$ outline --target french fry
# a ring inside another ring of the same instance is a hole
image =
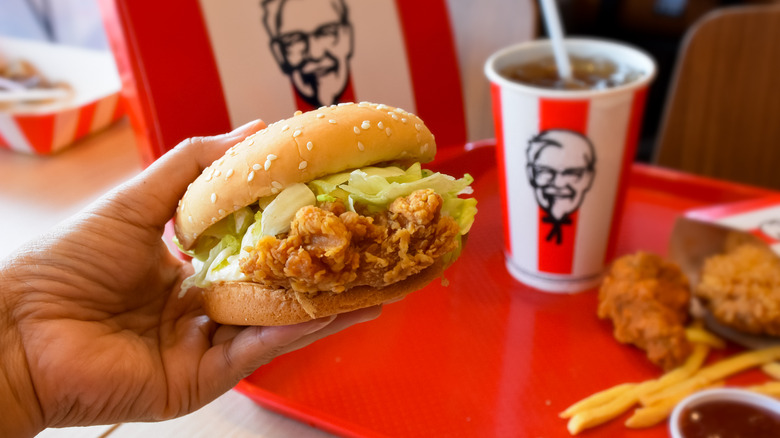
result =
[[[632,415],[625,421],[625,426],[631,428],[644,428],[653,426],[661,422],[666,420],[674,408],[682,399],[701,388],[693,388],[685,392],[678,392],[672,397],[661,400],[656,404],[636,409]],[[706,387],[709,388],[723,386],[723,382],[719,382],[715,384]]]
[[[571,406],[560,415],[564,418],[571,417],[567,427],[571,435],[575,435],[584,430],[601,424],[622,414],[636,404],[641,397],[654,393],[684,380],[698,370],[706,357],[709,350],[708,346],[704,344],[696,344],[693,352],[683,365],[665,374],[657,380],[650,380],[637,384],[622,384],[593,395]]]
[[[769,382],[759,385],[751,386],[746,388],[746,389],[767,395],[777,398],[780,398],[780,382]]]
[[[622,395],[625,391],[629,390],[637,385],[636,383],[623,383],[593,394],[575,403],[559,414],[560,418],[570,418],[579,412],[599,406],[609,402]]]
[[[608,402],[598,406],[578,412],[572,416],[567,425],[570,434],[575,435],[584,430],[601,424],[610,420],[620,415],[632,407],[637,402],[639,393],[644,393],[648,387],[656,381],[650,380],[633,386]]]
[[[640,397],[640,403],[645,406],[650,406],[664,399],[675,397],[675,394],[690,392],[691,389],[700,388],[708,385],[715,381],[724,379],[727,377],[747,369],[780,359],[780,345],[759,350],[748,351],[717,362],[701,369],[692,376],[661,391],[644,397]]]
[[[780,362],[769,362],[771,363],[764,364],[761,368],[763,372],[772,378],[776,380],[780,380]]]
[[[693,343],[700,343],[708,345],[713,348],[720,349],[725,348],[725,341],[709,331],[705,329],[698,324],[689,326],[685,330],[686,338]]]
[[[694,345],[694,350],[689,356],[684,364],[665,374],[656,381],[654,385],[649,385],[642,394],[638,394],[638,398],[646,397],[678,383],[688,378],[700,369],[709,352],[709,344],[698,343]]]

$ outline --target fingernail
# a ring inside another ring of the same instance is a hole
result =
[[[244,129],[262,122],[262,120],[260,119],[255,119],[240,126],[232,130],[234,131],[231,132],[238,132]]]
[[[307,329],[307,334],[311,334],[324,328],[336,319],[337,315],[331,315],[331,316],[320,318],[311,322],[312,326],[308,331]]]

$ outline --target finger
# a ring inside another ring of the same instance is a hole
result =
[[[291,343],[280,352],[280,354],[288,353],[304,347],[318,340],[336,333],[354,325],[375,319],[381,314],[382,306],[374,306],[338,315],[334,321],[321,329],[304,336],[297,340]]]
[[[215,353],[213,357],[221,362],[213,365],[214,375],[229,379],[225,382],[226,387],[230,387],[276,357],[301,348],[353,325],[374,319],[381,313],[381,305],[346,313],[336,316],[318,319],[300,324],[274,327],[246,327],[237,332],[235,327],[216,333],[213,340],[225,339],[235,334],[233,338],[220,345],[215,344]]]
[[[156,161],[122,188],[120,197],[123,205],[127,206],[129,211],[142,211],[144,219],[151,225],[162,224],[171,218],[178,202],[185,192],[187,187],[204,169],[221,156],[231,147],[253,133],[265,128],[265,123],[260,120],[255,120],[235,129],[231,132],[211,137],[197,137],[186,139]]]
[[[320,330],[332,322],[336,317],[327,317],[299,324],[273,327],[254,326],[242,328],[238,331],[236,327],[215,333],[214,341],[223,340],[221,344],[213,343],[214,347],[208,351],[204,357],[204,372],[213,377],[204,376],[207,380],[221,378],[226,388],[231,387],[241,379],[248,375],[261,365],[267,363],[272,359],[280,354],[286,346],[307,335]]]

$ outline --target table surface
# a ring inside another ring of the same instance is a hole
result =
[[[22,245],[86,206],[113,187],[138,174],[142,168],[131,127],[127,121],[123,120],[103,132],[88,138],[54,156],[47,157],[17,154],[0,149],[0,229],[15,231],[4,235],[4,241],[0,248],[0,258],[6,257]],[[260,407],[250,399],[235,391],[230,391],[199,411],[178,419],[157,423],[142,423],[72,428],[48,429],[37,435],[42,438],[134,437],[143,435],[157,437],[260,437],[290,437],[323,438],[331,435]]]
[[[396,323],[417,306],[444,299],[439,286],[434,285],[433,292],[417,295],[388,308],[379,320],[350,329],[355,336],[335,336],[281,358],[262,368],[263,372],[244,382],[244,390],[260,390],[249,397],[237,391],[230,391],[199,411],[178,419],[157,423],[134,423],[78,428],[46,429],[38,437],[115,437],[147,435],[158,437],[178,436],[279,437],[327,437],[333,435],[308,425],[314,423],[327,427],[316,412],[312,415],[310,400],[298,399],[298,412],[289,409],[304,392],[295,394],[296,379],[279,379],[290,373],[294,374],[301,359],[308,360],[330,346],[343,347],[340,367],[353,361],[347,344],[366,331],[385,332],[384,326]],[[14,229],[0,250],[0,257],[6,256],[23,244],[88,204],[111,188],[140,172],[141,168],[131,128],[125,120],[53,157],[26,156],[0,151],[0,229]],[[660,169],[646,168],[633,175],[630,211],[631,220],[622,227],[620,247],[623,252],[639,248],[662,252],[666,244],[659,234],[668,235],[674,217],[681,211],[696,205],[754,196],[761,191],[729,185],[721,186],[715,180],[702,185],[673,173],[666,175]],[[578,386],[575,391],[540,398],[539,418],[548,410],[554,420],[537,421],[501,425],[517,431],[530,424],[539,423],[549,436],[565,436],[565,423],[554,414],[579,397],[605,386],[609,375],[625,378],[627,372],[632,378],[655,375],[656,371],[646,364],[642,354],[625,349],[612,340],[608,326],[582,316],[577,323],[600,332],[591,340],[626,369],[591,377],[588,388]],[[495,233],[497,218],[488,215],[472,231],[477,237],[459,262],[477,266],[488,250],[490,259],[500,268],[499,233]],[[547,311],[537,316],[535,324],[560,324],[554,314],[566,311],[557,298],[545,295],[514,302],[519,295],[515,294],[513,309],[523,312],[529,299],[546,303]],[[525,383],[526,390],[545,390],[565,387],[566,375],[550,369],[540,374],[538,366],[531,384]],[[474,188],[482,195],[495,192],[494,170],[486,170]],[[500,289],[517,289],[504,274],[498,273],[485,281]],[[276,398],[276,409],[285,409],[302,422],[278,414],[256,404],[252,397],[266,406]],[[499,207],[494,195],[483,197],[482,214]],[[456,269],[448,278],[455,285],[467,282],[463,269]],[[606,429],[619,435],[634,436],[617,423]],[[594,298],[581,294],[575,301],[581,306],[592,306]],[[576,343],[568,342],[569,347],[560,349],[553,356],[573,354]],[[418,359],[423,360],[433,353],[429,350],[419,350],[415,341]],[[471,337],[465,332],[459,342],[480,341],[478,334]],[[580,366],[569,370],[583,378],[586,367]],[[476,384],[485,378],[475,374],[466,383]],[[396,363],[414,365],[408,358],[398,357]],[[464,418],[474,423],[485,420],[476,416]],[[658,428],[649,435],[642,433],[635,436],[660,436]],[[325,363],[322,369],[326,374],[334,365]],[[462,396],[454,395],[451,410]],[[697,193],[695,198],[685,198],[683,193]],[[593,361],[599,363],[613,361],[607,357]],[[346,418],[341,426],[348,425],[355,419]],[[476,311],[488,309],[483,301]],[[362,397],[377,397],[360,390]],[[651,211],[653,205],[662,205],[663,209]],[[502,392],[509,393],[519,389],[514,386]],[[508,298],[494,293],[493,298]],[[328,381],[320,385],[327,390]],[[464,422],[463,434],[469,429]],[[397,391],[405,391],[400,383]],[[470,166],[479,160],[469,160]],[[310,395],[319,396],[315,389]],[[356,381],[366,376],[355,376]]]

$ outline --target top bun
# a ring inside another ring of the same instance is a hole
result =
[[[239,209],[255,202],[260,198],[277,193],[292,184],[309,181],[333,173],[389,161],[430,162],[437,152],[434,137],[419,117],[401,109],[373,103],[349,104],[326,107],[305,113],[297,113],[291,118],[279,121],[252,135],[229,149],[226,154],[207,167],[188,188],[177,209],[175,220],[175,233],[184,250],[193,248],[200,234],[213,224]]]

